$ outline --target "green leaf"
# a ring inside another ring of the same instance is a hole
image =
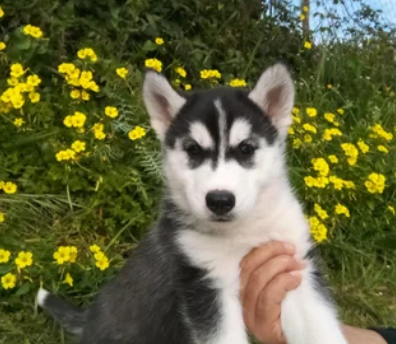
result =
[[[157,49],[157,45],[152,41],[151,40],[147,40],[144,44],[142,48],[143,50],[147,52],[149,51],[153,51]]]
[[[15,294],[15,296],[21,296],[26,294],[30,291],[31,283],[29,282],[25,282],[17,291]]]

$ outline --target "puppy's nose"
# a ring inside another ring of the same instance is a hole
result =
[[[225,215],[234,208],[235,204],[235,196],[231,192],[217,190],[209,192],[206,196],[206,202],[207,206],[214,214],[219,215]]]

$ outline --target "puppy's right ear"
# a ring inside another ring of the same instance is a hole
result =
[[[172,87],[165,77],[155,72],[150,71],[146,73],[143,88],[143,99],[147,110],[151,118],[151,125],[156,132],[160,140],[164,141],[166,132],[172,120],[186,102],[186,99],[177,93]]]

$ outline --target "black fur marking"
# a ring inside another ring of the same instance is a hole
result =
[[[274,144],[278,134],[277,130],[269,119],[257,105],[248,98],[248,92],[246,91],[229,88],[221,88],[212,90],[197,92],[187,96],[187,101],[168,129],[166,136],[165,144],[170,148],[174,148],[177,139],[189,137],[190,124],[199,121],[207,128],[215,144],[214,150],[206,150],[203,155],[202,159],[191,159],[195,161],[190,161],[190,167],[196,168],[209,159],[211,159],[213,168],[217,166],[220,144],[219,114],[214,102],[219,99],[226,116],[226,133],[228,135],[235,120],[239,118],[245,119],[252,127],[252,135],[257,137],[264,138],[270,145]],[[239,156],[236,149],[233,148],[226,152],[226,158],[230,159],[235,158],[243,167],[252,167],[255,159]]]
[[[133,343],[146,344],[194,344],[193,337],[198,338],[200,342],[205,342],[211,333],[215,332],[220,320],[220,313],[218,297],[218,290],[212,287],[210,280],[205,279],[207,272],[192,265],[185,256],[181,253],[173,239],[179,229],[177,224],[170,218],[176,215],[173,204],[165,202],[164,214],[150,234],[135,251],[133,257],[129,259],[115,279],[100,290],[98,297],[89,310],[80,344],[129,344]]]
[[[322,268],[318,269],[317,268],[312,272],[312,276],[317,290],[328,302],[332,304],[333,302],[333,298],[331,292],[322,272]],[[318,248],[314,246],[307,252],[307,253],[304,258],[304,259],[312,261],[315,265],[321,265],[318,253]]]

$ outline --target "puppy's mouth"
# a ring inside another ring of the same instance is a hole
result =
[[[212,223],[213,222],[222,223],[232,222],[234,220],[234,216],[233,215],[229,215],[217,216],[213,215],[211,218]]]

